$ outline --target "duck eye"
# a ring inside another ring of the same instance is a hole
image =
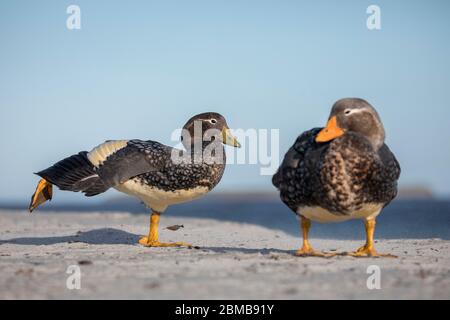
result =
[[[212,119],[209,121],[213,124],[216,124],[217,122],[217,120],[216,119]]]
[[[349,115],[351,112],[351,110],[347,110],[343,113],[345,113],[345,115]]]

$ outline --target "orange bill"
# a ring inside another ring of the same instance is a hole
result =
[[[41,179],[38,184],[36,190],[31,199],[31,202],[29,208],[30,213],[40,205],[48,200],[52,200],[52,184],[45,180],[46,179]]]
[[[342,129],[338,126],[336,116],[333,116],[328,122],[326,127],[322,130],[319,133],[316,137],[316,142],[327,142],[337,138],[343,135],[344,133],[343,129]]]

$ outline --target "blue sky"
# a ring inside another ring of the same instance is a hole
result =
[[[365,98],[377,108],[385,124],[388,144],[400,160],[403,170],[401,186],[426,185],[442,196],[450,194],[449,174],[450,154],[450,106],[448,100],[450,85],[450,1],[299,1],[215,1],[25,1],[0,1],[0,175],[0,202],[28,201],[38,179],[32,173],[80,150],[88,150],[107,139],[151,139],[171,144],[170,134],[194,114],[205,111],[216,111],[225,115],[231,128],[279,128],[282,154],[286,151],[299,133],[312,127],[324,125],[333,102],[344,97],[353,96]],[[228,166],[218,190],[271,190],[270,177],[259,175],[259,166]],[[366,27],[366,8],[373,3],[381,7],[382,30],[370,32]],[[66,8],[71,4],[80,5],[82,29],[70,31],[66,27]],[[55,196],[63,203],[85,200],[81,195],[60,192]],[[99,198],[104,199],[116,195],[112,192]]]

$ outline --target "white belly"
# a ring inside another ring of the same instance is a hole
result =
[[[119,191],[138,198],[142,201],[149,207],[158,212],[164,212],[169,205],[190,201],[196,199],[208,193],[209,189],[206,187],[198,187],[186,190],[168,191],[159,190],[153,187],[141,184],[132,180],[130,180],[114,188]]]
[[[297,210],[297,213],[301,215],[310,220],[323,223],[340,222],[349,220],[354,219],[367,219],[376,218],[381,211],[383,205],[379,204],[366,204],[362,209],[351,213],[347,215],[338,215],[320,207],[302,207]]]

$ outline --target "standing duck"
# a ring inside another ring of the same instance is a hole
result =
[[[138,243],[149,247],[192,246],[183,242],[167,243],[159,242],[158,227],[160,216],[170,205],[190,201],[206,194],[218,184],[224,172],[226,159],[223,143],[240,148],[239,142],[231,134],[224,117],[217,113],[209,112],[194,116],[183,127],[181,140],[186,150],[176,149],[154,141],[128,140],[108,141],[98,146],[89,152],[84,151],[67,158],[44,170],[37,173],[41,179],[31,200],[30,212],[46,201],[52,199],[52,186],[56,185],[62,190],[82,192],[89,197],[97,195],[113,188],[124,193],[138,198],[152,210],[149,234],[140,239]]]
[[[295,255],[302,256],[330,256],[331,254],[314,251],[308,241],[308,234],[312,221],[325,223],[332,222],[340,222],[352,219],[361,219],[365,220],[366,244],[356,251],[347,254],[357,257],[366,256],[378,257],[391,255],[378,253],[374,247],[374,233],[377,215],[397,196],[397,184],[400,174],[400,167],[398,161],[385,143],[385,130],[377,112],[367,101],[356,98],[348,98],[337,101],[332,108],[326,128],[315,128],[300,135],[287,153],[279,169],[273,177],[273,184],[279,190],[282,201],[300,217],[303,236],[303,246]]]

